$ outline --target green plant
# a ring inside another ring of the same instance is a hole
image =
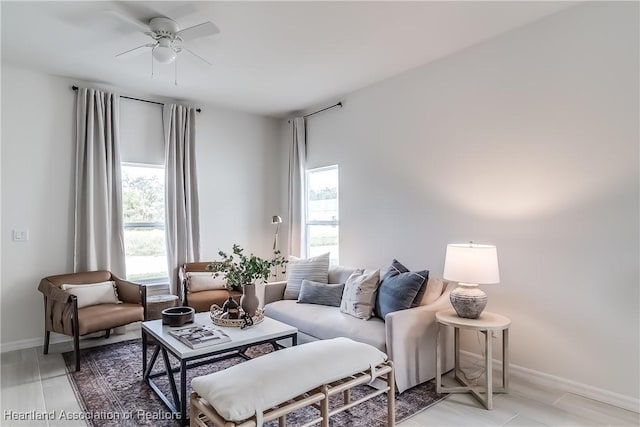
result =
[[[248,256],[244,254],[244,250],[238,245],[234,243],[231,255],[223,251],[219,251],[219,255],[223,258],[221,261],[210,263],[205,270],[214,272],[214,278],[222,274],[226,274],[228,286],[233,289],[238,289],[244,284],[254,283],[260,279],[266,282],[271,274],[272,268],[280,267],[284,268],[288,261],[281,255],[280,251],[274,251],[274,256],[269,261],[251,254]]]

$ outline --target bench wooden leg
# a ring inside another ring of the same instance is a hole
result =
[[[279,427],[287,427],[287,417],[288,416],[284,415],[280,417],[279,416],[278,422]]]
[[[389,427],[395,426],[395,381],[394,370],[392,369],[387,375],[387,380],[389,388],[387,395],[388,424]]]
[[[321,389],[324,395],[324,399],[320,402],[321,416],[322,418],[321,423],[321,427],[329,427],[329,391],[327,385],[323,385]]]

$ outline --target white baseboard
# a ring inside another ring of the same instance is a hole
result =
[[[44,337],[40,337],[13,341],[2,343],[0,346],[0,353],[4,353],[17,350],[39,347],[43,346],[44,342]],[[51,332],[50,345],[66,342],[71,342],[74,338],[66,335]],[[126,331],[139,330],[140,326],[134,323],[135,324],[126,325]]]
[[[624,409],[638,413],[640,412],[640,399],[581,383],[565,378],[556,376],[517,365],[510,364],[510,376],[518,378],[519,380],[543,387],[547,387],[556,389],[581,396]],[[477,361],[481,359],[481,356],[475,353],[461,350],[461,355],[471,361]],[[502,361],[494,359],[494,369],[500,372],[502,371]]]

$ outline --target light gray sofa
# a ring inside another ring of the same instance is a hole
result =
[[[394,363],[397,388],[400,392],[434,378],[436,367],[436,345],[437,325],[435,319],[436,312],[451,308],[449,293],[456,284],[430,277],[421,306],[387,314],[384,320],[374,317],[367,321],[342,313],[338,307],[299,303],[295,300],[283,300],[286,282],[275,282],[264,284],[264,315],[298,328],[298,342],[303,343],[316,340],[346,337],[369,344],[385,352]],[[453,368],[452,334],[444,327],[442,347],[444,361],[443,368],[445,372]],[[329,269],[329,283],[345,283],[349,275],[356,269],[339,266]]]

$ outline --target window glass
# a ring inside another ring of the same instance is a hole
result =
[[[165,240],[164,183],[164,168],[155,166],[122,164],[122,192],[127,280],[149,282],[167,280],[168,276]]]
[[[306,189],[307,193],[305,209],[306,213],[305,239],[306,245],[306,256],[314,256],[330,252],[331,265],[337,265],[339,258],[339,199],[338,194],[339,180],[338,165],[328,167],[308,170],[307,175]]]

